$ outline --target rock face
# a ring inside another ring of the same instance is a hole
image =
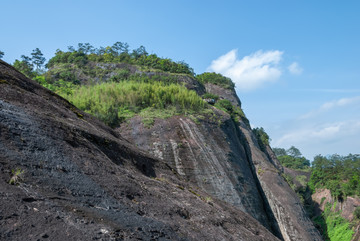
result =
[[[321,190],[316,190],[316,191],[312,196],[313,201],[318,204],[319,209],[322,211],[326,210],[325,209],[325,205],[328,203],[333,204],[337,201],[337,204],[334,211],[337,212],[337,211],[341,211],[341,216],[346,219],[350,221],[354,220],[354,216],[353,214],[356,208],[360,206],[360,198],[358,197],[348,197],[344,200],[341,202],[339,202],[333,198],[329,189],[319,189]]]
[[[298,198],[281,176],[283,170],[269,146],[262,151],[248,124],[242,121],[236,122],[226,113],[215,108],[196,120],[186,116],[175,116],[166,120],[158,119],[151,128],[144,127],[138,116],[114,130],[92,117],[80,111],[65,100],[28,79],[4,62],[0,62],[0,239],[13,240],[36,240],[44,238],[55,240],[89,240],[93,239],[116,240],[321,240],[321,237],[306,215]],[[201,94],[209,92],[231,101],[233,105],[240,107],[241,103],[234,90],[226,89],[210,84],[202,85],[192,78],[181,76],[174,79]],[[103,68],[116,68],[121,66],[99,66]],[[9,185],[10,179],[18,185]]]
[[[272,160],[270,156],[274,156],[270,148],[268,148],[263,152],[258,145],[250,130],[247,129],[245,125],[240,125],[240,127],[247,139],[249,146],[250,159],[251,159],[262,189],[264,193],[281,231],[284,240],[322,240],[320,235],[308,217],[299,199],[295,193],[290,187],[281,175],[281,171],[276,168],[276,160]]]
[[[138,116],[122,126],[116,131],[126,139],[143,150],[165,161],[176,169],[179,174],[208,193],[231,204],[254,217],[276,236],[284,240],[322,240],[320,235],[308,217],[301,204],[300,200],[281,175],[283,169],[269,146],[265,151],[261,150],[252,131],[245,122],[236,123],[228,114],[214,108],[212,113],[195,122],[190,118],[182,116],[173,117],[165,120],[157,120],[151,128],[145,128]],[[221,98],[230,100],[233,105],[240,107],[241,103],[234,91],[211,84],[205,84],[206,91],[217,95]]]
[[[152,128],[148,128],[144,127],[139,117],[134,119],[129,123],[122,126],[118,131],[125,138],[137,146],[159,158],[166,161],[175,168],[179,174],[212,195],[236,206],[241,210],[250,214],[271,230],[271,225],[264,205],[263,198],[256,187],[256,180],[246,159],[246,152],[241,144],[241,140],[235,135],[236,127],[228,115],[220,111],[213,121],[210,117],[197,124],[190,119],[182,116],[173,117],[165,120],[157,120]]]
[[[184,178],[187,168],[180,159],[172,165],[167,162],[165,152],[162,159],[152,157],[131,144],[117,133],[94,118],[80,111],[65,100],[28,79],[4,62],[0,61],[0,240],[40,240],[48,238],[52,240],[170,240],[278,240],[274,235],[248,214],[206,192]],[[212,167],[207,167],[203,174],[210,182],[218,185],[218,189],[228,186],[224,195],[235,196],[230,190],[237,182],[238,176],[232,173],[233,186],[225,185],[209,176]],[[179,143],[174,139],[169,145],[174,156],[182,157]],[[178,123],[182,123],[184,128],[195,128],[189,120],[177,119]],[[231,163],[218,167],[225,174],[231,167]],[[15,180],[15,185],[10,185],[9,180]],[[211,159],[213,154],[209,152],[207,157]],[[246,194],[252,190],[244,190]],[[264,213],[259,217],[267,217]],[[160,151],[156,156],[161,157]],[[200,176],[195,175],[197,181]]]

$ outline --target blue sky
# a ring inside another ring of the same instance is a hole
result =
[[[178,61],[183,60],[191,65],[198,74],[207,71],[217,71],[232,78],[236,85],[237,92],[243,104],[243,108],[253,127],[263,126],[270,136],[272,146],[287,148],[295,144],[310,161],[317,154],[337,154],[360,153],[360,1],[268,1],[206,1],[170,0],[86,1],[81,0],[73,1],[36,1],[14,0],[1,2],[1,27],[0,50],[5,52],[4,60],[11,63],[22,55],[28,55],[38,46],[48,60],[58,48],[64,50],[70,45],[76,46],[78,42],[88,42],[96,47],[111,45],[117,41],[127,42],[132,49],[144,45],[149,52]]]

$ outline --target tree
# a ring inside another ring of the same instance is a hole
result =
[[[95,48],[91,45],[88,43],[78,43],[78,52],[84,53],[86,54],[93,53],[95,52]]]
[[[39,48],[35,48],[31,54],[32,56],[31,60],[32,58],[32,62],[37,68],[37,70],[40,70],[43,65],[44,64],[46,59],[44,58],[42,53]]]
[[[148,54],[144,46],[140,46],[139,48],[133,50],[132,55],[131,53],[132,57],[134,57],[136,59],[137,59],[142,56],[147,56]]]
[[[273,148],[273,151],[277,157],[282,156],[283,156],[287,155],[286,150],[283,148]]]
[[[293,157],[298,158],[302,156],[301,152],[300,151],[300,150],[293,146],[292,146],[286,151],[288,155]]]
[[[33,69],[33,65],[31,61],[31,58],[27,56],[23,55],[21,57],[22,60],[21,61],[16,59],[13,65],[16,69],[25,75],[29,78],[31,78],[35,77],[35,74]]]
[[[2,59],[4,55],[4,52],[2,51],[0,51],[0,59]]]
[[[102,55],[106,53],[106,49],[104,47],[100,47],[100,48],[96,50],[96,54],[98,55]]]
[[[121,42],[117,42],[113,44],[112,48],[114,52],[115,57],[116,56],[118,56],[122,53],[128,53],[129,51],[129,45],[126,43]]]
[[[68,51],[71,52],[75,52],[75,48],[72,46],[68,46]]]

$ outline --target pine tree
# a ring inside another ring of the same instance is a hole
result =
[[[31,60],[32,58],[32,63],[36,66],[37,70],[40,70],[42,66],[45,62],[45,60],[46,60],[39,48],[35,48],[31,54],[32,56]]]

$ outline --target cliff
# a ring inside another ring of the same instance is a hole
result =
[[[204,116],[195,121],[185,116],[176,116],[165,120],[161,119],[156,120],[153,126],[149,128],[143,125],[140,117],[135,117],[117,129],[118,133],[135,145],[144,150],[174,166],[179,174],[208,193],[231,204],[255,218],[279,238],[285,240],[322,240],[320,235],[306,214],[298,197],[281,176],[283,169],[268,145],[264,153],[260,148],[258,142],[246,121],[237,122],[228,114],[213,107],[214,112]],[[221,99],[228,99],[235,106],[240,107],[241,103],[234,90],[208,83],[204,85],[207,92],[218,95]]]
[[[114,239],[197,240],[321,240],[321,237],[307,216],[297,196],[282,177],[283,170],[269,146],[261,148],[246,119],[234,117],[220,109],[213,107],[196,117],[184,114],[164,119],[157,118],[152,126],[145,126],[140,116],[135,116],[115,129],[111,129],[93,117],[79,110],[64,99],[26,78],[4,62],[0,62],[0,146],[1,238],[10,240],[23,239],[35,240],[48,237],[60,240]],[[230,101],[233,106],[241,108],[241,103],[234,90],[209,83],[202,84],[188,76],[174,75],[174,80],[199,94],[212,93]],[[122,68],[122,65],[103,65],[96,67],[110,69],[106,78],[110,78],[113,69]],[[147,75],[168,75],[166,73],[142,72]],[[139,69],[125,66],[131,73],[136,74]],[[8,184],[15,178],[17,186]],[[86,76],[82,75],[81,81],[86,82]]]
[[[0,61],[0,239],[5,240],[91,240],[95,239],[106,240],[278,240],[275,236],[249,215],[227,203],[219,200],[183,179],[169,164],[140,150],[110,128],[91,116],[79,110],[64,99],[28,79],[6,63]]]

